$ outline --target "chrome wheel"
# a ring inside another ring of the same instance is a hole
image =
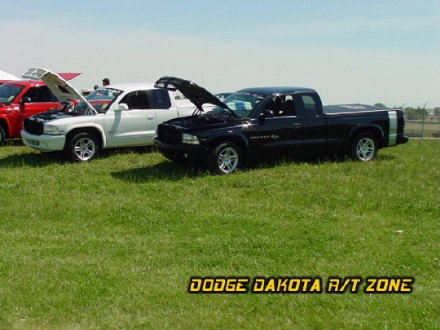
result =
[[[368,137],[364,137],[360,139],[359,140],[356,146],[356,153],[358,158],[362,161],[368,161],[374,158],[376,153],[376,148],[375,143],[373,139]]]
[[[223,149],[222,149],[218,155],[218,167],[221,172],[226,173],[230,173],[234,171],[237,167],[239,162],[239,155],[237,151],[232,147],[227,147]]]
[[[74,149],[73,151],[77,158],[81,161],[87,161],[92,158],[93,158],[96,152],[96,146],[95,141],[90,138],[86,137],[84,137],[77,140],[74,145]]]
[[[210,146],[206,160],[206,165],[209,171],[215,174],[220,174],[220,175],[233,173],[236,170],[242,166],[243,159],[243,155],[241,149],[237,144],[232,141],[220,141]]]

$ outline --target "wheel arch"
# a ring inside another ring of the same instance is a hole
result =
[[[3,129],[5,133],[5,139],[8,139],[10,135],[9,124],[9,122],[4,118],[0,118],[0,125]]]
[[[378,125],[370,125],[366,126],[359,126],[353,127],[351,131],[350,130],[349,138],[347,142],[347,148],[351,148],[352,143],[354,139],[355,138],[361,134],[365,133],[369,133],[373,135],[376,139],[378,149],[379,149],[383,148],[384,144],[385,137],[382,128]]]
[[[222,142],[232,142],[236,144],[239,147],[243,157],[245,157],[247,153],[248,147],[248,143],[246,139],[242,136],[238,135],[225,135],[221,136],[218,136],[212,139],[209,143],[209,145],[208,150],[212,149],[214,146]]]
[[[80,127],[72,128],[68,133],[66,136],[66,144],[67,146],[68,141],[75,135],[79,133],[89,133],[94,135],[97,139],[100,146],[100,148],[105,148],[106,144],[105,134],[102,132],[101,128],[94,126],[87,126],[85,127]]]

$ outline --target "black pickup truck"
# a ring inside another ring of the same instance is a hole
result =
[[[275,154],[294,154],[332,152],[347,152],[355,159],[361,161],[369,161],[375,158],[379,149],[405,143],[409,140],[404,135],[404,119],[402,110],[381,108],[358,104],[323,107],[318,93],[314,89],[291,87],[265,87],[244,89],[232,94],[222,102],[207,91],[193,82],[173,77],[162,77],[156,82],[155,87],[178,90],[195,104],[198,110],[191,116],[173,119],[159,125],[154,142],[158,150],[170,160],[188,159],[205,161],[208,169],[213,172],[223,174],[231,173],[243,164],[244,159],[266,158]],[[213,104],[207,112],[201,107],[205,104]]]

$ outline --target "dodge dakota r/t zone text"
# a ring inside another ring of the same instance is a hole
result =
[[[293,154],[331,152],[341,151],[350,154],[355,160],[369,161],[375,158],[379,149],[406,143],[409,139],[404,136],[404,119],[402,109],[386,109],[364,105],[340,105],[323,107],[318,93],[314,89],[294,87],[264,87],[244,89],[232,94],[222,102],[193,82],[173,77],[162,77],[156,82],[155,87],[179,91],[195,104],[199,111],[192,116],[173,119],[158,125],[157,133],[154,142],[158,150],[166,157],[172,160],[189,159],[204,161],[208,169],[214,173],[225,174],[233,172],[242,165],[245,159],[263,158],[275,154]],[[211,110],[204,113],[202,106],[206,102],[217,106]]]
[[[47,70],[40,70],[42,80],[56,97],[64,103],[61,109],[39,114],[26,119],[21,134],[24,144],[34,149],[45,152],[56,151],[64,151],[69,158],[75,161],[88,161],[92,159],[104,148],[140,146],[152,145],[158,123],[181,116],[188,116],[194,112],[196,106],[187,100],[175,100],[175,92],[154,88],[153,83],[117,84],[100,87],[85,98],[68,83],[58,75]],[[68,102],[73,99],[80,101],[75,104]]]

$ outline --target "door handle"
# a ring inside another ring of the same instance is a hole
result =
[[[148,121],[149,120],[151,120],[155,119],[155,116],[149,115],[151,116],[147,116]]]
[[[293,128],[298,129],[303,127],[304,126],[300,123],[294,123],[293,126]]]

